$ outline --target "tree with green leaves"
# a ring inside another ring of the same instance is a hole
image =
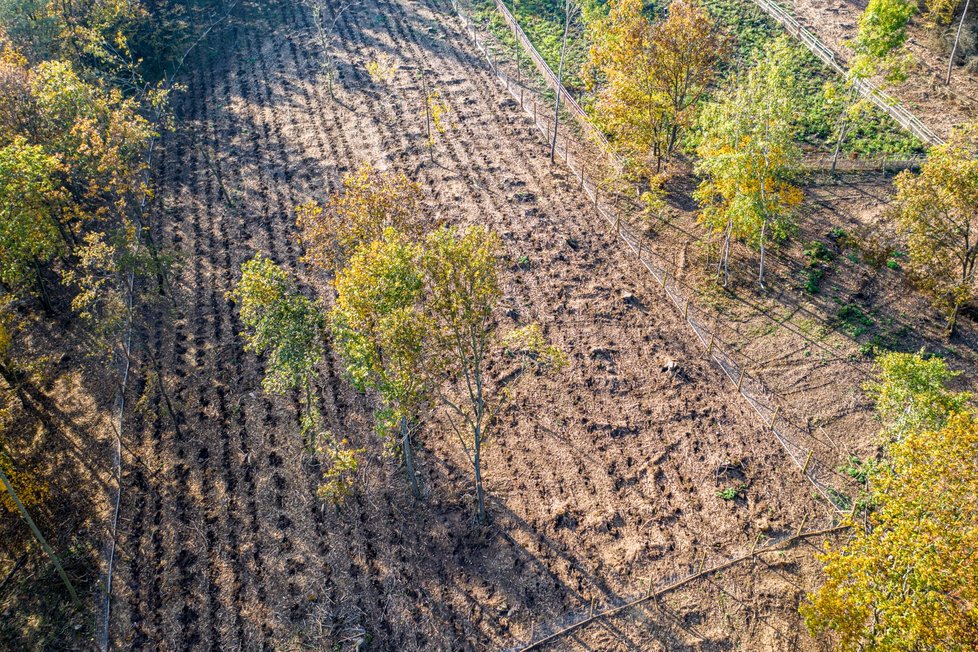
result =
[[[473,227],[462,231],[451,228],[441,228],[431,233],[425,240],[421,257],[425,287],[425,311],[431,323],[431,342],[428,352],[433,375],[442,381],[435,383],[435,391],[447,409],[449,422],[473,468],[478,521],[483,524],[487,518],[482,468],[483,449],[493,432],[496,417],[511,392],[511,387],[500,387],[487,372],[490,361],[505,348],[520,367],[514,378],[520,378],[525,370],[552,371],[564,366],[567,360],[558,349],[547,344],[538,326],[531,326],[511,334],[504,340],[500,340],[492,314],[501,296],[497,260],[500,243],[497,234],[480,227]]]
[[[57,178],[62,169],[58,159],[46,153],[42,146],[29,144],[19,135],[7,146],[0,148],[0,282],[17,292],[31,286],[36,287],[43,301],[50,308],[41,267],[64,250],[66,245],[59,231],[57,215],[64,198]]]
[[[915,11],[916,4],[910,0],[870,0],[860,19],[856,37],[848,43],[854,53],[841,90],[833,84],[827,85],[826,100],[833,104],[840,95],[845,98],[840,113],[839,132],[833,158],[832,171],[834,172],[843,145],[853,123],[868,113],[872,106],[871,102],[860,95],[860,88],[865,81],[874,77],[881,77],[884,84],[889,85],[904,81],[910,58],[904,47],[908,37],[907,30],[908,21]]]
[[[906,240],[909,260],[909,270],[917,285],[927,293],[935,306],[943,311],[947,321],[947,336],[953,333],[960,308],[974,297],[978,283],[978,123],[957,128],[947,143],[932,148],[918,175],[906,170],[896,178],[897,195],[895,208],[898,231]]]
[[[316,366],[323,356],[323,316],[314,303],[298,291],[288,273],[268,258],[259,253],[241,266],[242,277],[228,295],[239,307],[241,320],[246,330],[240,334],[246,339],[246,349],[265,356],[266,368],[262,386],[267,392],[279,394],[296,389],[302,390],[303,402],[302,433],[313,447],[320,421],[313,394],[313,383],[316,372]]]
[[[870,490],[863,522],[850,516],[851,536],[842,545],[829,545],[819,558],[825,568],[826,581],[801,609],[807,624],[814,633],[834,632],[839,652],[932,650],[943,652],[965,652],[978,648],[978,525],[978,427],[968,395],[952,393],[943,384],[951,376],[941,362],[918,355],[892,353],[880,365],[881,379],[872,386],[885,427],[883,433],[887,457],[869,474]]]
[[[410,237],[419,237],[428,219],[423,210],[424,193],[419,185],[400,173],[382,171],[366,164],[343,176],[342,190],[331,195],[324,206],[313,201],[297,208],[297,224],[305,251],[304,261],[328,272],[335,272],[342,268],[358,247],[381,237],[387,228],[393,228]]]
[[[380,239],[360,246],[335,280],[336,302],[331,314],[331,328],[337,350],[345,362],[347,374],[358,391],[375,390],[384,405],[376,412],[378,431],[401,452],[413,492],[420,498],[420,490],[414,467],[411,436],[418,423],[421,409],[429,398],[429,380],[425,367],[424,345],[428,330],[427,320],[422,310],[423,277],[418,261],[419,249],[395,229],[388,228]]]
[[[883,425],[883,433],[886,439],[898,441],[915,432],[939,430],[951,414],[965,410],[971,397],[967,392],[955,392],[948,389],[947,384],[960,373],[949,369],[945,361],[939,357],[892,352],[878,356],[876,362],[879,380],[867,383],[865,389],[875,401],[877,413]]]
[[[791,182],[799,164],[801,152],[795,142],[796,122],[800,109],[794,76],[787,64],[789,44],[786,36],[774,42],[728,92],[704,106],[699,119],[700,136],[696,151],[699,157],[694,167],[703,180],[694,195],[701,207],[700,221],[709,231],[722,239],[718,277],[721,271],[726,286],[729,276],[728,264],[732,240],[739,239],[760,251],[759,280],[763,284],[765,256],[767,244],[785,239],[793,227],[794,210],[803,200],[802,191]]]

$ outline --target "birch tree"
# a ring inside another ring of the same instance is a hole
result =
[[[758,279],[763,285],[765,266],[765,252],[770,243],[786,238],[793,226],[794,211],[803,199],[802,191],[790,182],[799,164],[800,150],[795,143],[795,121],[800,111],[794,76],[786,66],[788,43],[785,36],[775,42],[733,87],[718,100],[705,106],[700,117],[701,138],[696,150],[699,157],[694,169],[704,178],[694,195],[701,207],[700,221],[711,233],[720,236],[722,244],[718,276],[722,273],[724,286],[729,281],[728,263],[733,239],[741,239],[760,252]]]

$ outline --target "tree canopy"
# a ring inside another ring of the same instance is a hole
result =
[[[705,105],[700,115],[696,170],[704,178],[694,195],[701,207],[700,221],[711,233],[720,235],[723,240],[722,263],[725,270],[732,240],[741,239],[761,252],[760,277],[763,281],[765,246],[788,236],[793,226],[794,210],[803,198],[801,190],[791,182],[800,161],[800,150],[795,142],[799,101],[793,73],[787,65],[789,42],[783,37],[774,42],[734,86],[716,100]]]
[[[960,307],[975,296],[978,267],[978,123],[956,129],[947,143],[932,148],[918,175],[906,170],[897,177],[896,215],[898,231],[906,239],[911,273],[917,284],[945,314],[949,333],[953,331]]]

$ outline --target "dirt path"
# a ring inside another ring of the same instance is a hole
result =
[[[183,255],[174,306],[149,313],[139,339],[146,373],[135,389],[145,406],[131,415],[126,427],[145,467],[128,460],[112,633],[116,647],[139,649],[298,649],[301,645],[388,650],[500,649],[528,636],[532,627],[597,600],[612,603],[639,590],[644,576],[686,573],[705,552],[730,553],[748,548],[758,533],[778,534],[825,518],[827,511],[735,392],[727,390],[645,273],[620,253],[564,170],[550,166],[544,147],[516,106],[502,94],[459,32],[446,3],[429,0],[368,0],[339,20],[337,102],[326,91],[308,12],[297,0],[280,0],[241,7],[230,29],[192,62],[179,132],[168,137],[158,178],[160,239]],[[418,455],[427,497],[418,504],[371,431],[370,404],[340,382],[338,362],[327,359],[320,378],[321,407],[331,429],[369,450],[361,490],[338,512],[322,509],[314,499],[316,471],[301,451],[296,400],[266,397],[260,390],[261,364],[242,350],[236,313],[225,297],[243,262],[261,250],[300,276],[311,295],[328,298],[328,282],[304,268],[294,225],[294,206],[336,188],[339,175],[365,160],[415,177],[429,189],[432,215],[453,223],[485,223],[504,237],[506,301],[501,327],[536,321],[571,355],[565,375],[521,394],[505,414],[486,460],[494,527],[479,529],[472,525],[467,467],[457,444],[433,418]],[[797,632],[796,605],[811,578],[804,561],[793,561],[779,576],[729,575],[749,609],[715,609],[714,598],[685,594],[634,632],[599,630],[590,644],[606,650],[636,640],[649,649],[716,649],[737,641],[769,641],[771,627]],[[437,166],[427,163],[417,70],[423,66],[452,107],[455,129],[437,145]],[[379,88],[368,79],[363,64],[384,53],[393,58],[398,71],[392,84]],[[152,368],[156,358],[179,422],[173,424]],[[725,502],[715,492],[736,483],[746,484],[745,499]],[[672,360],[680,373],[661,371]]]

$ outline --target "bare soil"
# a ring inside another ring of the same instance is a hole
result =
[[[551,164],[520,108],[502,94],[460,31],[447,3],[430,0],[372,0],[354,6],[338,21],[336,100],[329,98],[308,10],[295,0],[240,4],[229,27],[190,60],[177,132],[166,136],[158,174],[158,238],[184,256],[171,307],[149,309],[138,334],[145,374],[132,387],[143,408],[130,414],[124,428],[135,456],[127,460],[112,626],[113,646],[134,649],[298,649],[304,647],[391,650],[478,650],[507,648],[566,619],[566,613],[619,602],[644,591],[651,573],[656,582],[694,571],[705,555],[734,555],[748,550],[759,534],[774,537],[832,521],[832,509],[818,499],[747,405],[706,360],[644,269],[624,255],[563,168]],[[564,375],[522,392],[505,414],[485,461],[493,525],[481,529],[472,522],[470,472],[458,445],[435,415],[427,427],[417,459],[427,496],[413,500],[400,470],[373,434],[370,400],[349,390],[331,354],[320,371],[321,406],[331,428],[369,451],[359,490],[340,510],[324,509],[313,496],[318,472],[298,437],[297,399],[268,397],[260,389],[261,363],[243,350],[236,313],[226,297],[243,262],[261,250],[301,277],[308,291],[328,302],[329,282],[304,268],[294,223],[294,206],[335,189],[340,175],[361,162],[407,172],[429,188],[432,216],[457,224],[485,223],[503,235],[506,297],[500,327],[538,321],[571,358]],[[561,641],[552,649],[821,649],[803,632],[797,604],[818,579],[806,546],[692,586],[616,625],[605,624]],[[426,160],[421,87],[415,75],[422,66],[452,106],[453,130],[438,140],[435,165]],[[375,86],[363,66],[382,53],[394,58],[398,73],[391,85]],[[744,497],[725,502],[717,490],[742,484]],[[152,360],[159,360],[166,394],[157,387]]]
[[[17,471],[42,490],[37,501],[26,506],[33,520],[61,561],[82,602],[81,609],[73,608],[63,583],[17,510],[0,509],[0,648],[29,650],[84,649],[93,641],[95,614],[101,602],[99,586],[107,556],[112,499],[116,489],[113,471],[115,432],[111,419],[116,387],[112,365],[86,351],[83,331],[67,320],[22,316],[14,341],[33,353],[30,358],[15,350],[12,357],[24,376],[14,389],[4,383],[0,409],[4,411],[0,443]]]

